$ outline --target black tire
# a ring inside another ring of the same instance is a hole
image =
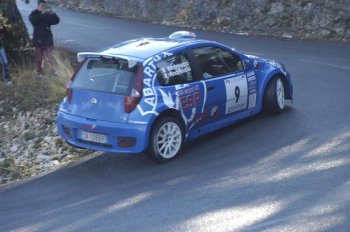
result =
[[[163,162],[171,160],[178,156],[180,153],[183,145],[184,137],[184,132],[182,124],[176,119],[172,117],[165,117],[156,122],[152,129],[150,137],[150,143],[149,148],[147,154],[151,159],[157,162]]]
[[[265,92],[263,102],[263,110],[265,113],[274,114],[278,114],[282,112],[285,107],[285,93],[283,81],[281,77],[277,76],[274,76],[269,82],[265,90]]]

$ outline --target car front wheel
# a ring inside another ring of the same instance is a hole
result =
[[[153,128],[151,135],[150,141],[150,145],[148,153],[151,159],[156,160],[154,161],[162,162],[170,160],[176,157],[180,153],[183,143],[183,128],[181,124],[176,118],[166,117],[157,122]]]
[[[285,107],[285,93],[283,81],[281,77],[277,76],[276,76],[267,85],[264,97],[264,105],[263,107],[265,112],[269,113],[273,113],[277,114],[282,112]]]

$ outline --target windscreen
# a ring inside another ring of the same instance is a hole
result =
[[[137,64],[132,68],[128,68],[128,61],[123,59],[109,58],[102,58],[91,58],[85,61],[85,62],[77,74],[72,84],[72,88],[79,88],[110,93],[114,93],[120,95],[128,95],[134,79],[137,69]]]

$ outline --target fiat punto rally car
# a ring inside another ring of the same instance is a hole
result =
[[[285,99],[293,99],[293,89],[290,75],[281,63],[240,53],[231,48],[217,42],[195,39],[195,33],[183,31],[174,33],[167,38],[144,38],[124,42],[97,53],[91,52],[77,53],[78,61],[82,62],[80,69],[75,73],[67,87],[67,95],[60,105],[57,118],[58,132],[69,144],[79,147],[107,152],[128,153],[138,153],[145,152],[155,161],[168,161],[179,154],[184,143],[208,133],[265,110],[272,113],[280,113],[285,107]]]

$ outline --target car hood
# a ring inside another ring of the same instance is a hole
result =
[[[245,54],[245,55],[256,67],[256,63],[258,63],[270,66],[273,68],[275,68],[280,69],[285,75],[287,72],[287,71],[284,65],[280,62],[274,59],[269,59],[256,56],[255,55]]]

